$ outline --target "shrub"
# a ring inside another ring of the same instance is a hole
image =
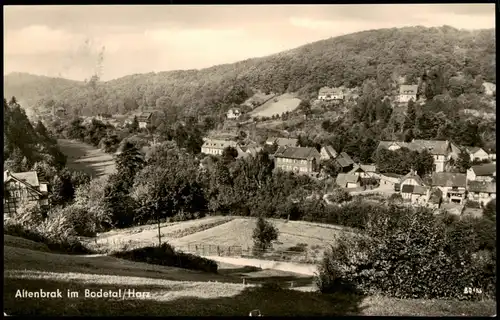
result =
[[[46,237],[38,231],[27,229],[22,226],[18,224],[6,224],[4,227],[4,234],[24,238],[33,241],[46,244],[48,248],[52,251],[60,253],[71,254],[91,254],[95,252],[86,247],[74,237],[66,238],[59,237],[58,239]]]
[[[114,257],[135,261],[166,266],[176,267],[213,273],[217,273],[218,267],[217,263],[215,261],[191,254],[176,251],[174,247],[167,243],[163,243],[160,247],[148,247],[115,253],[113,255]]]
[[[289,248],[288,247],[288,251],[301,252],[305,252],[307,249],[307,244],[303,243],[300,243],[296,245]]]
[[[481,241],[478,237],[474,227],[477,222],[473,219],[448,219],[434,216],[430,210],[391,206],[389,210],[381,210],[371,215],[365,229],[369,237],[345,237],[338,239],[336,246],[326,253],[320,266],[316,282],[322,292],[330,292],[338,287],[340,283],[351,283],[366,293],[379,293],[400,298],[449,298],[472,299],[473,295],[464,294],[464,287],[481,288],[485,295],[491,297],[495,296],[496,270],[495,251],[487,250],[480,250]],[[492,243],[485,239],[484,243]]]
[[[352,197],[348,192],[341,188],[336,188],[328,197],[328,198],[331,202],[340,203],[346,202],[351,200],[353,198]]]
[[[403,199],[401,194],[399,193],[393,193],[389,198],[389,200],[390,202],[399,203],[403,202]]]

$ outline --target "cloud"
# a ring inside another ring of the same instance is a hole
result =
[[[82,40],[83,36],[70,33],[64,30],[58,29],[51,29],[50,27],[43,25],[32,25],[27,27],[9,32],[4,32],[4,50],[5,54],[29,54],[38,53],[43,54],[56,51],[66,51]]]

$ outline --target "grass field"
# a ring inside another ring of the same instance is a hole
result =
[[[92,177],[97,177],[110,174],[116,171],[115,164],[112,154],[108,154],[103,151],[92,146],[76,140],[58,139],[58,145],[62,153],[64,153],[67,157],[67,167],[71,169],[85,172]]]
[[[259,309],[265,315],[301,316],[379,315],[398,316],[411,315],[434,316],[464,315],[489,316],[497,312],[495,301],[469,302],[430,300],[404,300],[348,294],[323,295],[316,292],[307,292],[300,290],[286,290],[266,286],[262,287],[256,284],[281,279],[293,279],[298,282],[311,280],[296,275],[277,271],[227,265],[220,265],[220,275],[134,262],[108,257],[71,256],[39,251],[39,246],[35,244],[27,240],[10,239],[4,243],[4,311],[9,315],[71,315],[104,316],[108,315],[195,316],[246,316],[250,310]],[[48,291],[61,290],[62,298],[15,298],[17,290],[36,292],[41,289]],[[85,297],[85,290],[118,292],[121,288],[122,297],[108,298],[97,298]],[[67,290],[78,293],[78,297],[67,297]],[[148,293],[130,295],[127,290]],[[242,284],[241,276],[246,278],[250,284]]]
[[[125,245],[130,249],[139,248],[158,244],[158,230],[156,224],[148,225],[112,231],[100,234],[96,239],[87,239],[84,241],[98,251],[107,252],[122,250]],[[217,216],[213,217],[208,217],[200,219],[181,222],[167,223],[161,224],[160,231],[162,237],[162,241],[166,241],[172,244],[175,239],[188,236],[194,233],[201,232],[204,230],[217,227],[227,223],[233,219],[230,217]]]
[[[175,247],[185,249],[189,245],[198,244],[220,246],[241,246],[243,250],[253,247],[252,233],[257,220],[253,218],[216,216],[200,219],[161,225],[162,241],[167,241]],[[320,255],[326,246],[335,242],[336,237],[348,229],[332,225],[299,221],[289,221],[274,219],[270,219],[280,232],[278,240],[273,247],[275,251],[284,251],[299,244],[305,244],[310,255]],[[101,234],[95,239],[87,239],[87,243],[99,251],[106,252],[122,250],[126,245],[127,249],[143,247],[158,243],[158,236],[157,225],[151,225],[113,231]]]
[[[268,101],[250,112],[250,116],[255,117],[257,116],[262,117],[270,117],[276,114],[280,115],[288,111],[292,111],[296,109],[300,103],[301,100],[293,96],[292,94],[286,93]],[[277,102],[273,101],[277,98]]]

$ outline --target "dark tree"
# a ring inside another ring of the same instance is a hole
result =
[[[222,159],[227,163],[229,163],[235,160],[238,156],[238,152],[236,149],[236,148],[229,146],[224,149],[222,155]]]

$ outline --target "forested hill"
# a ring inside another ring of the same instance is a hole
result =
[[[439,70],[445,87],[452,76],[461,75],[470,80],[477,79],[496,83],[496,67],[495,58],[496,50],[494,29],[471,31],[460,30],[445,26],[438,28],[412,27],[372,30],[342,36],[316,42],[270,56],[198,70],[174,71],[133,75],[106,82],[94,84],[22,74],[4,76],[4,96],[9,97],[14,95],[31,107],[63,106],[71,114],[122,113],[142,107],[168,108],[172,106],[180,107],[187,111],[199,113],[214,113],[224,111],[232,104],[242,102],[255,90],[282,92],[298,92],[303,96],[309,96],[323,86],[361,86],[367,79],[374,79],[383,91],[393,90],[401,76],[405,76],[405,83],[416,83],[423,74]]]

